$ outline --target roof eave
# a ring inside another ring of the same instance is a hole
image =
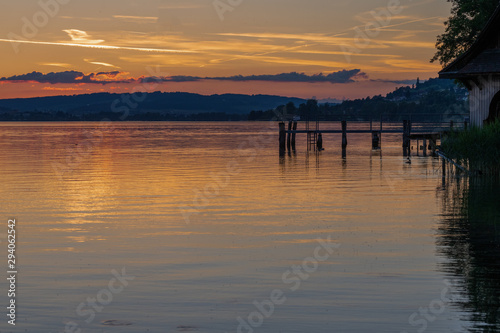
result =
[[[459,73],[448,72],[446,72],[444,73],[440,72],[439,74],[439,78],[442,79],[456,79],[460,77],[461,76],[457,74]]]

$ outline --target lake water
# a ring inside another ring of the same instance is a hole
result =
[[[108,125],[97,123],[0,123],[0,145],[2,244],[2,266],[7,272],[7,220],[15,217],[17,226],[17,326],[10,326],[4,313],[0,332],[302,332],[463,332],[498,328],[499,281],[498,238],[498,187],[449,178],[443,183],[438,159],[413,156],[411,165],[402,156],[401,135],[383,135],[381,152],[372,152],[370,135],[349,135],[348,158],[342,161],[339,135],[324,135],[325,152],[307,154],[304,136],[298,136],[297,153],[279,158],[277,123],[240,123],[123,123]],[[2,283],[2,304],[7,305],[7,283]],[[487,213],[482,208],[487,200]]]

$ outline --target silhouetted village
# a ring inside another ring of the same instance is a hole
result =
[[[468,113],[468,95],[466,89],[455,84],[452,80],[431,79],[423,83],[418,80],[416,84],[399,88],[384,97],[380,95],[363,99],[347,100],[339,104],[319,103],[314,100],[309,100],[297,107],[292,103],[280,106],[276,110],[258,111],[252,111],[249,116],[249,120],[270,120],[278,114],[282,115],[284,119],[300,116],[302,120],[312,117],[316,117],[320,120],[325,121],[354,120],[375,120],[379,119],[399,121],[409,114],[413,117],[424,116],[428,119],[434,114],[441,117],[448,115],[463,114]]]

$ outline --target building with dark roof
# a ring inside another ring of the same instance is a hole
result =
[[[462,82],[466,86],[469,91],[470,111],[470,119],[472,125],[481,127],[485,123],[491,122],[500,117],[500,5],[496,10],[475,42],[468,51],[463,54],[447,66],[439,73],[439,77],[447,79],[456,79]]]

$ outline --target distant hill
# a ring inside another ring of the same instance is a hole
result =
[[[340,103],[319,103],[315,100],[308,100],[278,96],[230,94],[208,96],[190,93],[167,93],[157,92],[140,95],[101,93],[81,95],[0,100],[0,121],[98,121],[106,118],[112,120],[176,121],[180,120],[185,121],[267,120],[276,119],[277,114],[281,114],[280,119],[291,119],[295,116],[300,116],[304,120],[308,118],[333,121],[342,120],[401,120],[411,114],[413,119],[421,118],[428,121],[434,117],[438,119],[461,119],[453,114],[468,114],[468,94],[466,89],[455,84],[453,80],[431,79],[425,82],[398,88],[384,97],[380,95],[363,99],[347,100]]]
[[[253,110],[257,110],[273,108],[277,105],[285,104],[292,102],[297,104],[304,103],[304,99],[267,95],[252,95],[232,94],[214,95],[208,96],[190,93],[177,92],[171,93],[154,92],[141,95],[101,93],[67,96],[45,97],[18,99],[8,99],[0,100],[0,114],[11,114],[15,113],[22,114],[56,116],[57,114],[61,117],[94,118],[98,115],[127,115],[128,120],[139,119],[143,115],[154,115],[162,117],[189,118],[193,115],[210,114],[222,114],[246,116]],[[26,117],[17,120],[27,120]]]
[[[275,109],[253,111],[249,116],[249,120],[268,120],[274,118],[277,111],[289,119],[294,116],[299,116],[303,119],[334,121],[343,120],[378,120],[382,118],[385,121],[399,121],[410,116],[415,120],[429,121],[458,120],[462,119],[469,113],[468,104],[468,93],[466,89],[455,84],[453,80],[431,79],[425,82],[398,88],[384,97],[380,95],[362,99],[348,100],[335,104],[328,103],[318,104],[315,100],[310,100],[295,107],[294,105],[277,105]]]

